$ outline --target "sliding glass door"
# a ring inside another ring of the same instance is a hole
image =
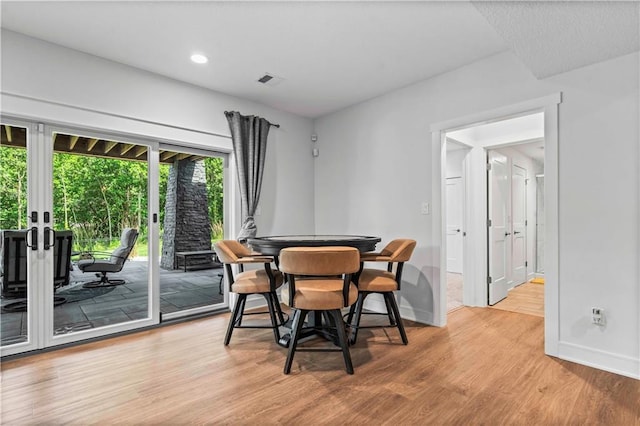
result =
[[[160,237],[161,253],[159,258],[160,270],[160,310],[163,320],[201,313],[223,308],[227,306],[226,296],[223,290],[223,270],[212,249],[215,242],[223,238],[224,232],[224,164],[225,158],[212,152],[161,145],[159,156]]]
[[[157,252],[157,212],[157,195],[148,189],[157,182],[157,144],[87,131],[27,123],[23,128],[5,119],[2,124],[3,135],[0,156],[2,160],[2,251],[2,355],[63,344],[155,324],[159,322],[157,291],[153,278],[158,268],[149,260],[151,252]]]
[[[2,285],[0,321],[2,325],[0,351],[2,356],[98,337],[157,324],[164,320],[223,309],[229,305],[222,283],[222,269],[211,246],[224,235],[226,156],[215,152],[162,144],[143,138],[3,118],[1,125],[0,164],[0,274]]]

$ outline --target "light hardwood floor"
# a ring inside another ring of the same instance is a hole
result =
[[[448,327],[440,328],[407,323],[409,346],[400,345],[397,330],[364,330],[351,350],[356,375],[346,375],[340,353],[297,353],[291,375],[282,374],[286,351],[274,344],[270,330],[237,330],[228,348],[221,344],[229,314],[184,323],[2,363],[1,423],[8,425],[39,424],[307,424],[475,425],[520,424],[551,425],[565,424],[640,425],[640,381],[543,355],[543,318],[493,309],[463,307],[450,314]]]
[[[492,307],[491,308],[515,312],[544,317],[544,285],[528,282],[514,288],[509,292],[507,297]]]

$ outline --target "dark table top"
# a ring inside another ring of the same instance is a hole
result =
[[[268,236],[252,238],[248,238],[248,244],[256,251],[266,255],[278,256],[281,249],[289,247],[347,246],[356,248],[361,252],[365,252],[374,251],[377,243],[381,241],[380,237],[351,235],[284,235],[282,236]]]

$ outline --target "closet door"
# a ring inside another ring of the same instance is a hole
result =
[[[488,239],[489,267],[488,304],[493,305],[507,296],[509,281],[511,245],[511,233],[509,212],[511,203],[509,179],[510,171],[507,157],[494,151],[489,151],[488,156]]]

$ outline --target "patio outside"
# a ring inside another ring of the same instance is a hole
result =
[[[83,284],[96,279],[93,273],[83,273],[76,268],[71,271],[70,284],[59,289],[54,295],[66,298],[66,302],[54,307],[54,331],[56,335],[144,318],[148,317],[148,261],[144,258],[135,258],[126,262],[121,273],[113,275],[117,278],[125,278],[125,284],[113,287],[83,288]],[[223,296],[220,292],[223,272],[221,265],[209,269],[189,270],[185,272],[181,269],[171,271],[160,269],[160,311],[165,314],[198,307],[223,304]],[[6,345],[26,341],[27,331],[27,311],[7,312],[3,309],[0,314],[1,332],[1,344]],[[15,299],[3,298],[0,302],[2,307],[17,301]]]

